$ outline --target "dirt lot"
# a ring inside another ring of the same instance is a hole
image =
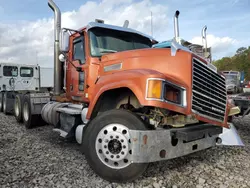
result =
[[[162,162],[152,163],[142,177],[131,183],[123,184],[112,184],[100,178],[91,170],[84,157],[80,152],[78,144],[63,141],[58,135],[51,131],[52,127],[48,126],[41,127],[30,130],[26,130],[22,124],[17,124],[14,117],[0,114],[0,188],[9,187],[78,187],[147,187],[155,188],[164,187],[195,187],[199,188],[204,187],[218,187],[222,188],[227,187],[250,187],[250,117],[245,118],[243,121],[234,121],[239,128],[239,132],[245,144],[245,147],[217,147],[196,153],[180,158]]]

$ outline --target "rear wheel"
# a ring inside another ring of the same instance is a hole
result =
[[[129,129],[140,130],[146,130],[146,127],[139,117],[127,111],[123,110],[111,110],[102,113],[93,119],[89,124],[86,130],[83,135],[83,142],[82,147],[85,154],[87,160],[92,169],[100,176],[104,179],[113,182],[126,182],[135,179],[139,176],[147,169],[148,163],[132,163],[130,159],[132,152],[130,144],[130,140]]]
[[[31,108],[30,98],[29,95],[25,95],[23,101],[23,106],[22,115],[23,121],[25,125],[26,128],[29,129],[30,129],[35,126],[38,120],[38,116],[36,115],[32,115]]]
[[[5,114],[9,113],[7,111],[7,92],[4,92],[3,97],[3,113]]]
[[[0,112],[4,111],[3,110],[3,92],[0,92]]]
[[[14,108],[14,114],[17,121],[18,122],[22,122],[23,118],[22,120],[22,102],[21,95],[17,94],[15,97]]]

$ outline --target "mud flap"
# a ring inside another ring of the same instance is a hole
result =
[[[219,136],[222,140],[222,142],[221,143],[217,143],[217,145],[221,145],[236,146],[244,146],[244,144],[241,139],[235,127],[232,123],[230,123],[230,127],[229,129],[225,128],[223,128],[223,134],[222,132]]]

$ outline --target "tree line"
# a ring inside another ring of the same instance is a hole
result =
[[[229,70],[238,71],[244,71],[246,80],[250,80],[250,45],[248,48],[244,47],[240,47],[236,52],[234,56],[230,57],[224,57],[218,60],[212,62],[218,69],[220,71],[231,71]]]

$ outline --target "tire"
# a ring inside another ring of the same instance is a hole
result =
[[[4,92],[3,97],[3,112],[6,116],[8,114],[7,109],[7,92]]]
[[[3,110],[3,92],[0,92],[0,112],[4,111]]]
[[[135,115],[130,112],[123,110],[111,110],[102,113],[89,122],[86,132],[83,132],[83,142],[81,148],[85,155],[86,159],[93,170],[102,178],[111,182],[126,182],[131,181],[135,179],[139,176],[147,169],[148,163],[129,163],[128,159],[126,159],[131,153],[128,129],[141,130],[147,130],[143,122]],[[112,139],[109,134],[112,134],[114,138],[119,135],[119,139]],[[105,152],[99,153],[102,147]],[[104,142],[109,143],[105,146]],[[120,159],[117,159],[118,154]],[[105,136],[105,130],[107,131]],[[107,152],[111,152],[108,155]],[[116,126],[117,130],[114,129]],[[116,162],[115,160],[120,160]],[[108,147],[105,149],[103,148]],[[111,151],[109,150],[114,149]]]
[[[17,122],[21,122],[23,121],[22,112],[22,107],[23,109],[22,103],[22,99],[21,95],[17,94],[15,97],[14,108],[14,115],[17,121]]]
[[[22,118],[26,128],[29,129],[33,128],[35,126],[37,121],[39,120],[37,115],[32,115],[31,110],[30,98],[29,95],[25,95],[23,101]]]
[[[237,88],[235,86],[234,89],[233,93],[236,94],[237,94]]]

